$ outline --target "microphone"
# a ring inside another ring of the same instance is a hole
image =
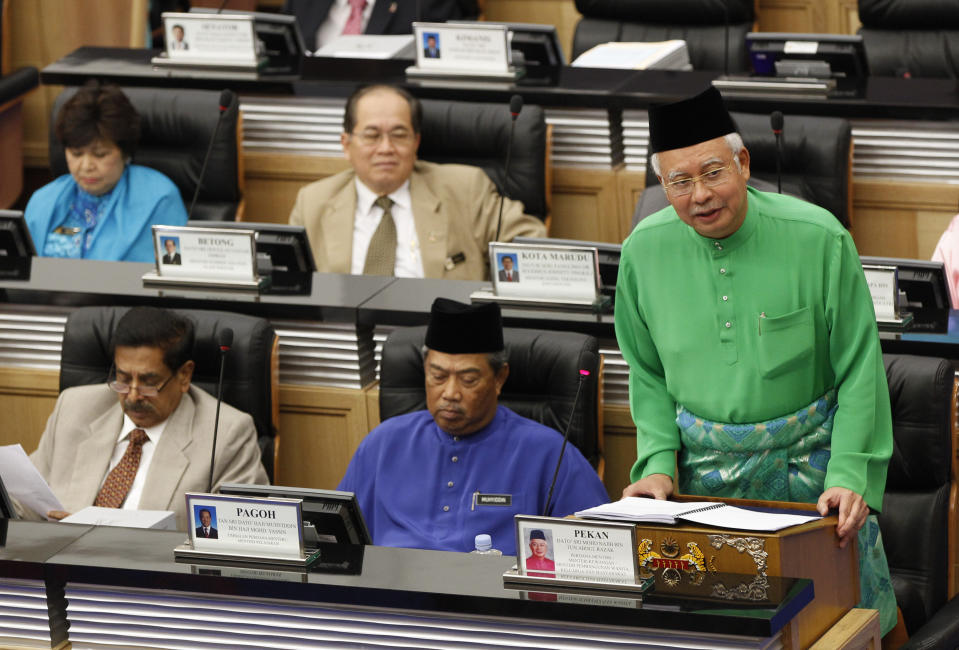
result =
[[[771,127],[776,140],[776,168],[778,192],[782,194],[782,182],[781,171],[783,154],[782,147],[782,138],[784,122],[784,117],[782,112],[777,110],[772,112],[770,117]]]
[[[223,10],[229,1],[230,0],[222,0],[222,1],[216,12],[216,14],[220,14]]]
[[[570,415],[567,425],[559,457],[553,475],[543,513],[543,516],[551,516],[552,504],[552,497],[561,464],[566,448],[571,427],[583,385],[590,374],[589,370],[579,369],[579,381],[574,398]]]
[[[232,328],[224,328],[219,332],[217,342],[220,355],[220,364],[219,377],[217,387],[217,403],[216,405],[210,468],[208,487],[208,492],[212,492],[214,477],[215,455],[221,401],[226,357],[231,348],[233,342],[234,334]]]
[[[729,73],[729,49],[730,27],[728,4],[729,0],[723,0],[722,3],[724,15],[724,76],[728,77]]]
[[[502,215],[506,194],[507,180],[508,182],[511,157],[511,150],[514,137],[516,121],[523,107],[523,97],[515,93],[510,100],[511,127],[507,147],[506,159],[504,168],[503,183],[503,191],[500,202],[496,234],[493,241],[499,241],[502,219]]]
[[[196,203],[215,140],[224,115],[227,110],[233,103],[235,99],[235,95],[230,89],[224,89],[221,93],[219,100],[219,113],[214,131],[209,142],[208,146],[197,181],[195,191],[188,212],[188,221],[191,217]]]

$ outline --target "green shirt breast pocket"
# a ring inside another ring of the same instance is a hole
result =
[[[771,379],[782,375],[803,365],[811,357],[814,346],[814,327],[812,313],[808,306],[790,313],[776,316],[764,313],[760,315],[758,345],[759,365],[762,376]]]

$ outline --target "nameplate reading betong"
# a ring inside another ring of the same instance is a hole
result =
[[[578,587],[589,590],[639,592],[645,591],[654,581],[639,576],[636,551],[636,529],[634,524],[626,522],[589,522],[581,520],[515,515],[517,566],[503,574],[505,585],[516,587],[533,584],[543,587],[550,586]]]
[[[254,16],[247,14],[220,14],[163,12],[162,16],[166,37],[166,51],[150,60],[155,65],[174,67],[205,67],[254,71],[266,64],[267,58],[258,52],[254,26]]]
[[[190,535],[189,541],[174,550],[175,559],[195,562],[199,560],[210,561],[221,559],[225,561],[298,566],[307,566],[320,556],[318,550],[303,552],[302,499],[240,497],[200,493],[185,493]]]
[[[899,306],[898,281],[898,270],[896,266],[863,264],[862,268],[870,291],[877,322],[884,325],[903,326],[912,320],[912,314],[901,314]]]
[[[406,69],[407,77],[440,77],[486,79],[501,81],[513,81],[517,76],[517,72],[511,65],[511,51],[509,45],[509,32],[505,25],[474,24],[468,25],[453,25],[446,23],[428,23],[414,22],[414,45],[416,52],[416,64]]]
[[[256,271],[255,230],[154,225],[153,230],[156,270],[143,276],[144,286],[192,286],[228,289],[257,290],[265,285],[268,279],[259,277]]]
[[[503,304],[539,307],[584,309],[599,311],[602,307],[597,249],[588,247],[501,243],[491,242],[489,246],[490,274],[494,291],[477,291],[470,295],[473,302],[499,302]]]

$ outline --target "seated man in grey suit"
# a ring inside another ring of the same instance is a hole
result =
[[[326,272],[470,280],[489,280],[488,243],[496,238],[501,196],[485,172],[477,167],[453,164],[436,164],[417,160],[422,110],[418,101],[403,89],[379,85],[358,89],[347,102],[341,144],[352,169],[307,185],[299,191],[289,222],[305,226],[319,271]],[[505,199],[499,241],[509,241],[518,236],[544,237],[545,225],[535,217],[524,214],[522,202]]]
[[[188,491],[205,492],[208,488],[216,399],[191,383],[195,363],[190,358],[195,336],[191,320],[168,310],[151,307],[135,307],[118,321],[113,339],[114,369],[107,383],[67,388],[60,394],[37,449],[30,458],[67,510],[45,513],[55,520],[90,505],[129,509],[175,511],[178,530],[186,531],[190,525],[183,494]],[[249,415],[222,403],[214,471],[214,491],[223,483],[268,483],[261,461],[254,424]]]

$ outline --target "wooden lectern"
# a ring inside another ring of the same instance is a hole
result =
[[[829,516],[822,519],[771,533],[714,528],[691,524],[666,525],[637,524],[638,558],[642,577],[657,576],[656,589],[661,595],[690,583],[697,584],[712,574],[742,574],[751,578],[737,585],[720,583],[713,587],[714,595],[739,603],[753,599],[759,604],[766,599],[769,587],[766,578],[779,576],[813,579],[814,601],[805,607],[791,625],[792,647],[809,647],[859,602],[858,551],[855,542],[839,549],[835,531],[838,517]],[[682,495],[675,498],[680,501],[720,501],[732,505],[807,511],[815,509],[815,505]]]

